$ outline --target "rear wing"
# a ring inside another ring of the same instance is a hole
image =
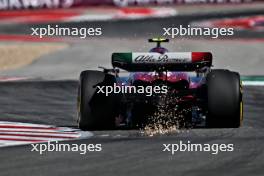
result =
[[[156,53],[112,53],[112,63],[113,67],[117,67],[129,71],[153,71],[157,70],[178,71],[194,71],[200,69],[204,67],[212,67],[212,54],[209,52],[169,52],[164,54]]]

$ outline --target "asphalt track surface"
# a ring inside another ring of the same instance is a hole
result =
[[[213,175],[262,175],[263,171],[264,143],[263,144],[264,132],[263,128],[264,124],[263,116],[264,92],[264,87],[244,87],[245,113],[243,128],[237,129],[198,129],[184,130],[180,133],[151,137],[144,136],[138,131],[106,131],[94,132],[95,136],[90,139],[72,141],[72,143],[82,144],[99,143],[103,145],[103,152],[92,152],[85,155],[81,155],[77,152],[52,152],[41,155],[37,152],[31,152],[32,146],[22,146],[5,148],[1,148],[1,166],[0,164],[1,175],[108,175],[175,175],[202,175],[206,174]],[[30,122],[42,123],[63,126],[77,126],[74,120],[75,114],[77,81],[43,81],[41,82],[31,82],[9,83],[2,83],[0,90],[0,99],[1,113],[4,118],[2,120]],[[214,155],[209,152],[176,152],[174,156],[167,152],[162,152],[163,148],[163,144],[177,144],[181,140],[184,142],[191,141],[192,143],[227,144],[229,143],[234,144],[234,152],[224,152]]]
[[[84,155],[74,152],[52,152],[41,155],[36,152],[31,152],[31,145],[1,148],[0,153],[0,175],[38,175],[42,176],[55,175],[161,175],[235,175],[255,175],[263,176],[264,160],[264,141],[264,121],[263,117],[264,111],[264,87],[244,87],[244,93],[245,113],[243,126],[238,129],[197,129],[185,130],[174,134],[150,137],[144,136],[138,131],[95,131],[92,138],[69,142],[80,144],[101,143],[103,148],[103,152],[92,152]],[[127,49],[134,50],[140,49],[145,50],[151,46],[142,44],[144,38],[132,39],[105,39],[89,40],[75,44],[71,44],[67,50],[61,51],[48,56],[45,56],[28,67],[1,73],[12,76],[25,76],[42,78],[44,80],[1,83],[0,90],[0,107],[1,120],[38,123],[75,127],[77,81],[68,81],[67,79],[77,79],[80,71],[86,68],[96,68],[97,63],[109,67],[110,53],[119,49],[126,51]],[[175,45],[169,45],[171,50],[190,50],[211,49],[216,53],[215,66],[241,71],[243,75],[263,74],[263,43],[249,43],[224,41],[203,41],[181,40]],[[191,143],[210,144],[233,143],[235,151],[231,152],[221,152],[216,155],[206,152],[176,152],[174,156],[167,152],[162,152],[164,144],[177,144],[180,140],[184,142],[191,141]],[[96,53],[95,48],[104,48]]]
[[[83,144],[98,143],[103,145],[103,152],[92,152],[85,155],[81,155],[77,152],[52,152],[41,155],[37,152],[31,152],[32,146],[22,146],[5,148],[1,148],[1,161],[0,170],[1,175],[79,175],[173,175],[204,175],[205,173],[211,175],[262,175],[263,173],[264,122],[263,117],[264,91],[263,87],[244,87],[245,113],[243,128],[235,129],[198,129],[184,130],[180,133],[151,137],[145,136],[138,131],[102,131],[94,132],[95,136],[89,139],[74,141],[69,143]],[[1,83],[0,104],[1,108],[0,112],[5,118],[1,120],[46,123],[61,126],[77,126],[74,119],[75,115],[77,81],[44,81],[40,82],[32,81],[27,82],[13,83]],[[163,148],[163,144],[177,144],[181,140],[187,143],[188,140],[193,143],[226,144],[234,144],[234,152],[224,152],[214,155],[209,152],[176,152],[174,156],[167,152],[162,152]]]

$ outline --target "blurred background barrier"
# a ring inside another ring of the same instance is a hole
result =
[[[135,6],[150,5],[154,6],[159,5],[182,4],[230,4],[228,3],[236,4],[247,3],[260,2],[263,0],[0,0],[0,10],[24,9],[46,8],[66,8],[77,7],[96,6],[100,5],[105,6]]]

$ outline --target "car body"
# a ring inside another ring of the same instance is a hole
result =
[[[158,45],[147,52],[112,53],[112,62],[113,68],[109,69],[103,68],[103,72],[94,71],[90,70],[82,72],[80,79],[79,94],[78,98],[79,106],[79,124],[80,128],[89,130],[110,127],[106,124],[111,123],[111,127],[143,127],[155,119],[158,113],[161,117],[163,121],[168,121],[177,123],[179,127],[194,127],[198,126],[217,127],[240,127],[243,115],[242,88],[240,81],[240,77],[238,73],[225,70],[211,70],[213,58],[211,52],[170,52],[165,48],[161,47],[161,42],[169,42],[168,39],[156,38],[158,39],[150,39],[149,42],[154,42]],[[94,82],[98,85],[103,85],[111,90],[120,90],[109,95],[98,95],[96,86],[90,83]],[[163,91],[155,91],[151,93],[142,91],[148,89],[153,91],[153,86],[155,90],[165,90]],[[104,107],[105,112],[98,112],[99,107]],[[122,91],[125,90],[133,90],[142,89],[141,91]],[[94,105],[90,102],[101,102]],[[109,88],[114,85],[114,89]],[[92,96],[88,96],[87,92]],[[222,111],[225,107],[225,112]]]

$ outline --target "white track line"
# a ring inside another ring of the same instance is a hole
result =
[[[24,77],[0,77],[0,82],[4,82],[15,81],[27,80],[30,78]]]
[[[264,81],[242,81],[242,85],[249,86],[264,86]]]

